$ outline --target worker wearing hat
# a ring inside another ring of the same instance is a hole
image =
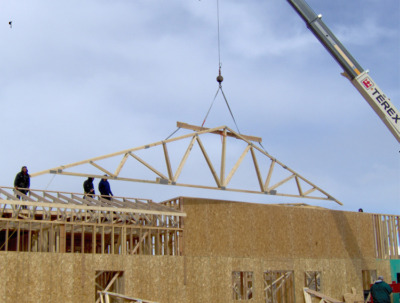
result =
[[[375,282],[371,287],[371,293],[373,300],[374,303],[390,303],[391,301],[390,294],[392,293],[392,289],[384,280],[383,276],[379,276],[378,278]]]

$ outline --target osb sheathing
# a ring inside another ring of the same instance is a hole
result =
[[[268,270],[294,270],[296,302],[304,302],[302,288],[305,283],[305,271],[321,271],[322,292],[332,297],[342,300],[343,294],[351,292],[351,287],[355,287],[360,294],[362,290],[361,270],[377,270],[378,274],[390,277],[390,265],[388,260],[376,260],[374,252],[372,221],[371,215],[364,213],[355,213],[293,207],[265,205],[183,198],[184,211],[188,214],[185,220],[185,256],[137,256],[107,255],[10,252],[0,252],[0,302],[94,302],[95,294],[95,272],[100,270],[113,271],[123,271],[125,294],[162,303],[219,302],[233,303],[232,294],[232,271],[253,271],[253,302],[265,302],[263,274]]]
[[[364,213],[350,212],[283,206],[255,204],[190,198],[183,198],[184,210],[187,214],[185,221],[185,256],[229,256],[234,257],[305,258],[311,259],[326,258],[375,258],[374,238],[371,215]]]
[[[356,287],[357,291],[361,292],[361,272],[363,268],[360,261],[341,259],[292,259],[288,260],[278,259],[249,258],[213,257],[133,256],[90,255],[74,254],[0,252],[0,301],[5,303],[18,302],[24,303],[33,302],[94,302],[95,294],[94,280],[96,271],[102,270],[115,271],[123,271],[125,294],[131,296],[163,303],[218,302],[233,303],[231,286],[232,278],[232,271],[252,271],[254,276],[253,287],[254,294],[252,302],[265,302],[264,291],[263,273],[267,270],[294,270],[296,297],[296,302],[303,302],[302,288],[305,280],[304,271],[321,271],[322,291],[330,296],[341,299],[344,293],[351,292],[351,287]],[[390,270],[390,265],[388,261],[369,259],[368,263],[370,269],[377,269],[378,273],[389,276]]]
[[[238,262],[244,257],[247,265],[255,269],[255,286],[263,284],[258,281],[263,278],[257,274],[267,270],[295,270],[296,299],[302,298],[302,288],[305,284],[305,271],[322,271],[322,288],[324,292],[341,299],[343,294],[351,291],[351,287],[355,287],[357,291],[362,292],[362,270],[378,270],[381,274],[390,275],[388,262],[377,263],[375,258],[374,241],[374,234],[371,214],[364,213],[335,211],[326,209],[314,209],[298,207],[255,204],[193,198],[181,198],[184,210],[187,214],[185,221],[185,256],[206,256],[235,258],[230,271],[250,271]],[[247,257],[254,260],[261,260],[261,267],[255,264],[249,265]],[[256,300],[260,294],[255,293]]]

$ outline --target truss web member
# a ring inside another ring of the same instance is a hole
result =
[[[103,198],[109,200],[110,200],[113,195],[110,185],[107,179],[108,178],[102,178],[100,182],[99,183],[98,188],[102,197]],[[106,176],[108,175],[103,175]]]

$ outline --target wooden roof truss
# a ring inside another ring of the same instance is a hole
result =
[[[50,173],[51,174],[85,177],[104,178],[115,180],[138,182],[221,190],[292,197],[335,201],[339,204],[343,204],[326,192],[278,160],[263,149],[255,145],[254,142],[261,142],[261,138],[239,134],[226,126],[211,128],[205,128],[178,122],[178,127],[192,130],[192,133],[145,145],[61,166],[31,174],[32,177]],[[196,163],[204,163],[211,174],[212,179],[207,181],[210,185],[180,183],[180,177],[195,144],[201,149],[200,158]],[[235,188],[230,186],[231,179],[238,174],[238,170],[247,154],[251,154],[252,164],[256,177],[253,181],[251,188]],[[207,134],[221,134],[222,147],[220,157],[220,168],[214,165],[202,139]],[[134,178],[130,176],[124,176],[121,172],[128,161],[138,161],[151,173],[152,177],[145,179]],[[238,156],[234,155],[237,159],[233,167],[228,172],[226,162],[228,150],[227,138],[234,138],[244,143],[244,151]],[[156,147],[162,146],[163,154],[158,157],[154,164],[150,161],[146,161],[136,153],[140,151]],[[181,159],[175,159],[178,153],[169,153],[168,147],[174,142],[181,141],[187,139],[191,139]],[[78,168],[88,164],[98,173],[76,172],[70,171],[71,168]],[[99,162],[111,158],[119,158],[117,166],[112,169]],[[277,167],[287,172],[286,176],[272,183]],[[264,171],[259,164],[260,159],[266,159],[270,162],[268,169]],[[174,170],[172,164],[174,158],[179,165]],[[156,163],[160,162],[164,162],[164,169],[159,168]],[[285,186],[290,186],[291,190],[286,192]]]

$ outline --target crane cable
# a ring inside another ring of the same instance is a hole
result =
[[[221,71],[222,66],[221,62],[220,41],[220,27],[219,0],[217,0],[217,22],[218,42],[218,53],[219,69],[219,73],[216,79],[219,84],[219,86],[211,104],[203,121],[202,126],[203,127],[214,103],[219,92],[220,90],[221,92],[223,97],[234,122],[237,130],[240,135],[240,131],[234,116],[227,99],[223,91],[222,86],[223,76],[222,78]]]

